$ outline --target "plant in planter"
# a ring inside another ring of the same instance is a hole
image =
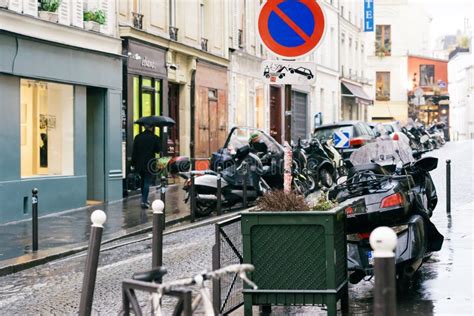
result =
[[[60,3],[61,5],[61,0],[41,0],[40,5],[39,16],[41,19],[56,23],[58,22],[58,11],[57,13]]]
[[[283,305],[326,304],[328,308],[328,315],[336,315],[336,301],[341,298],[343,310],[347,310],[348,306],[347,301],[348,296],[345,221],[346,215],[343,207],[327,208],[334,205],[323,196],[315,206],[311,207],[302,196],[281,191],[267,193],[261,197],[257,204],[256,210],[241,213],[241,219],[243,242],[243,262],[252,264],[256,267],[251,277],[260,288],[256,290],[250,289],[244,290],[245,315],[251,315],[252,305]]]
[[[100,31],[100,25],[104,25],[106,21],[106,16],[104,11],[102,10],[89,10],[84,12],[84,27],[86,30],[90,30],[98,32]]]
[[[375,53],[378,57],[382,58],[391,54],[391,43],[389,40],[387,43],[383,43],[380,41],[376,41],[375,44]]]
[[[325,211],[330,210],[338,206],[338,205],[337,201],[333,201],[329,200],[328,196],[328,192],[321,191],[321,194],[314,204],[311,208],[312,210],[317,211]]]

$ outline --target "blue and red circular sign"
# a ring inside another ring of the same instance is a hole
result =
[[[258,21],[258,28],[261,39],[264,45],[271,51],[277,55],[284,57],[298,57],[306,54],[315,48],[321,40],[323,36],[325,28],[325,20],[323,12],[321,8],[315,0],[268,0],[261,9]]]

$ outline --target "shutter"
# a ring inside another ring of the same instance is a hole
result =
[[[36,0],[23,0],[23,13],[27,15],[30,15],[36,17],[38,16],[38,1]]]
[[[105,24],[101,26],[101,32],[106,34],[110,34],[111,32],[111,23],[110,18],[111,14],[110,13],[111,3],[109,3],[109,0],[99,0],[99,8],[101,11],[102,9],[105,14]]]
[[[291,128],[292,140],[296,142],[298,138],[305,139],[307,134],[307,124],[306,120],[307,116],[307,94],[299,92],[293,91],[292,94],[292,124]]]
[[[83,1],[81,0],[72,0],[71,3],[71,24],[74,26],[82,28],[84,27],[83,18]]]
[[[61,24],[66,25],[70,25],[71,23],[71,5],[70,1],[61,1],[58,11],[59,16],[58,18],[58,22]]]
[[[8,9],[14,11],[18,13],[22,13],[22,0],[10,0],[8,5]]]

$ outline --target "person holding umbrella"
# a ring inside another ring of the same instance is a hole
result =
[[[154,132],[154,126],[150,124],[144,123],[144,131],[143,131],[135,137],[133,145],[131,166],[141,175],[141,206],[144,210],[150,208],[150,204],[148,200],[149,190],[153,174],[152,162],[154,161],[156,153],[160,153],[161,147],[160,139]]]

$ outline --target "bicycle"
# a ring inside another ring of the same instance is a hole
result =
[[[212,302],[207,281],[218,279],[227,274],[235,274],[255,290],[259,287],[247,277],[246,272],[250,272],[254,270],[254,266],[249,264],[235,264],[214,271],[201,273],[192,277],[163,283],[150,283],[153,281],[161,282],[162,276],[166,273],[166,269],[160,268],[134,275],[135,280],[125,280],[123,283],[123,315],[127,316],[130,315],[130,303],[133,310],[136,315],[142,315],[142,308],[140,307],[134,292],[135,289],[150,292],[150,297],[146,308],[151,310],[151,314],[155,316],[162,316],[162,296],[167,295],[180,298],[174,309],[173,315],[181,315],[190,316],[202,305],[204,309],[204,314],[209,316],[216,315]],[[199,293],[193,300],[191,290],[183,290],[178,288],[198,285],[199,289]]]

